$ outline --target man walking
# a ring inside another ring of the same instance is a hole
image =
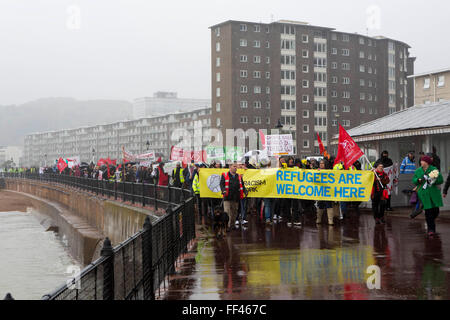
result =
[[[415,160],[415,156],[414,151],[410,151],[407,156],[403,160],[400,167],[400,173],[403,174],[414,174],[416,169]]]
[[[228,172],[222,174],[220,185],[224,201],[224,210],[229,216],[228,226],[228,230],[231,230],[231,224],[234,224],[238,213],[239,205],[240,200],[244,199],[244,198],[247,193],[241,175],[237,174],[237,163],[231,163]]]

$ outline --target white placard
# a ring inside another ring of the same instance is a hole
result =
[[[283,135],[267,135],[266,138],[266,146],[267,152],[269,156],[291,155],[295,154],[293,152],[293,144],[292,135],[290,134],[287,134]]]

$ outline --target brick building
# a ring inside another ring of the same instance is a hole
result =
[[[211,128],[230,129],[274,129],[280,120],[283,126],[282,133],[293,133],[296,154],[302,156],[318,154],[317,131],[326,145],[338,129],[338,122],[348,129],[413,105],[413,86],[407,82],[407,76],[413,74],[414,59],[409,54],[409,46],[402,42],[382,37],[373,37],[336,31],[335,29],[311,25],[307,23],[282,20],[270,24],[236,21],[227,21],[211,27],[212,103]]]

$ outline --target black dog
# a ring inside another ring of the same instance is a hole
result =
[[[218,206],[214,210],[214,223],[213,227],[216,237],[219,239],[225,236],[226,235],[226,231],[228,226],[229,218],[228,214],[222,210],[222,208]]]

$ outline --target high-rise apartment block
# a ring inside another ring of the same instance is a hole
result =
[[[333,135],[337,133],[339,123],[348,129],[413,105],[413,86],[407,80],[407,76],[414,73],[413,66],[415,58],[410,57],[408,45],[403,42],[382,37],[373,37],[336,31],[335,29],[311,25],[307,23],[282,20],[270,24],[236,21],[227,21],[211,27],[212,110],[211,127],[224,129],[274,129],[280,120],[283,126],[282,133],[293,133],[295,152],[299,157],[318,153],[317,132],[326,146]]]

